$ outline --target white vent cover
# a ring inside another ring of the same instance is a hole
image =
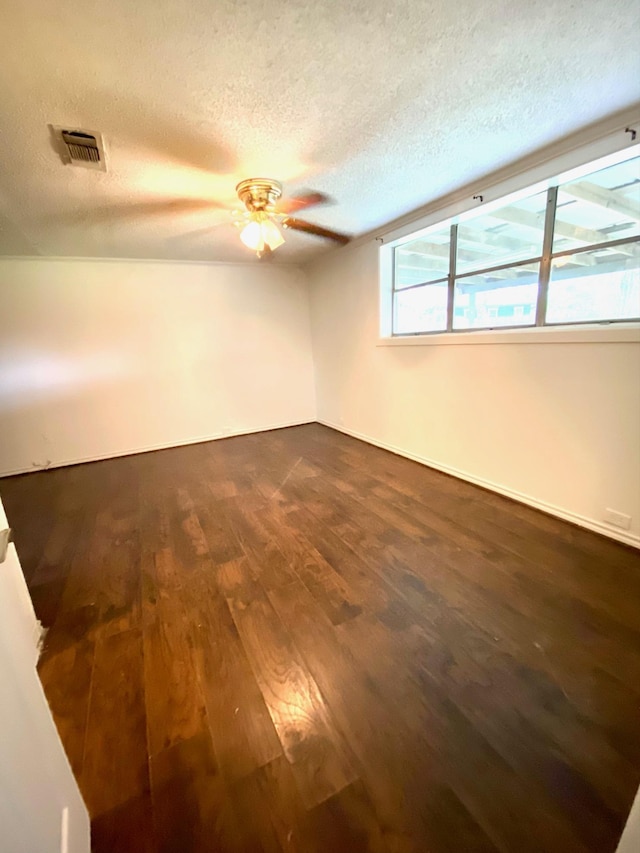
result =
[[[94,131],[64,127],[51,127],[62,159],[65,164],[106,171],[106,163],[103,140],[100,134]]]
[[[100,155],[95,136],[75,131],[62,131],[62,138],[68,149],[72,161],[78,160],[92,162],[100,162]]]

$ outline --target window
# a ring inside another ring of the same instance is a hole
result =
[[[482,272],[456,278],[454,295],[453,330],[535,325],[539,270],[539,263],[528,263],[512,268],[502,269],[492,272]]]
[[[538,259],[542,256],[546,203],[546,193],[539,193],[491,212],[459,223],[457,231],[456,274],[507,266],[529,259]]]
[[[425,230],[393,245],[392,335],[406,335],[579,323],[640,320],[640,157],[636,156],[583,176],[551,186],[546,192],[520,193],[515,200]]]
[[[624,320],[636,319],[640,314],[640,158],[633,158],[558,187],[546,315],[546,323],[563,323]]]
[[[399,246],[394,253],[395,271],[395,286],[397,290],[439,280],[447,280],[449,272],[450,238],[450,227],[429,234]]]
[[[440,331],[446,331],[447,321],[448,283],[445,281],[399,291],[395,294],[394,312],[396,319],[396,327],[399,334],[414,334],[423,331],[433,332]]]
[[[394,250],[394,302],[393,309],[397,334],[415,334],[423,331],[434,332],[447,330],[448,281],[450,260],[450,227],[425,234],[398,247]]]

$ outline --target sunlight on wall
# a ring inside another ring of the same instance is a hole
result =
[[[57,397],[61,390],[79,388],[93,385],[97,382],[113,379],[128,372],[125,360],[122,356],[115,352],[94,353],[85,357],[81,360],[62,357],[42,351],[14,349],[4,351],[3,358],[4,363],[0,378],[0,406],[23,403],[49,396]]]

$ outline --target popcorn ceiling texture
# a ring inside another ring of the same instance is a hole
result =
[[[75,2],[68,0],[0,0],[0,254],[238,261],[250,260],[225,209],[235,207],[235,183],[256,174],[281,179],[288,195],[307,187],[329,193],[335,204],[305,213],[310,221],[357,236],[640,99],[639,0],[467,0],[339,2],[335,0],[119,0]],[[52,147],[47,124],[74,126],[102,131],[108,152],[108,173],[64,166]],[[300,262],[332,247],[323,241],[290,232],[277,257],[283,261]],[[146,204],[182,197],[214,201],[210,210],[157,212]]]

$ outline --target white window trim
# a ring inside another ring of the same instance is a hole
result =
[[[617,322],[613,324],[578,324],[567,326],[546,326],[540,327],[478,330],[471,332],[465,331],[379,337],[376,346],[441,346],[503,344],[539,344],[640,343],[640,323],[631,323]]]
[[[382,243],[378,252],[379,278],[379,335],[377,346],[466,345],[541,343],[640,343],[640,322],[595,323],[591,324],[580,323],[558,326],[437,332],[421,334],[392,335],[392,269],[394,248],[433,229],[462,221],[471,216],[480,215],[519,197],[580,176],[640,154],[640,144],[632,143],[630,135],[617,131],[581,147],[549,159],[484,189],[479,181],[476,196],[482,196],[483,202],[479,204],[469,197],[459,198],[432,211],[428,214],[383,234],[376,239]]]

